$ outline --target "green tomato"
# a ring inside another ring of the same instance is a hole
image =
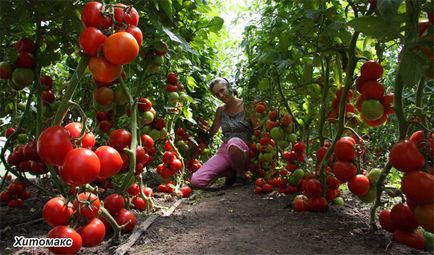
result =
[[[143,118],[143,124],[147,125],[153,122],[154,118],[154,116],[152,112],[151,111],[147,111],[145,112],[144,112],[142,116]]]
[[[277,141],[278,140],[282,140],[284,137],[284,132],[282,128],[278,127],[274,127],[270,130],[270,134],[273,139]]]
[[[181,150],[182,151],[188,151],[189,149],[189,147],[185,141],[181,140],[180,139],[177,143],[177,148]]]
[[[288,138],[290,142],[295,143],[297,140],[297,135],[295,133],[291,133],[288,137]]]
[[[381,118],[383,116],[384,112],[384,108],[380,101],[378,100],[365,100],[362,104],[362,115],[367,119],[371,121],[377,120]]]
[[[285,148],[289,146],[289,142],[284,140],[279,140],[278,139],[277,144],[280,148]]]
[[[299,168],[295,170],[291,175],[291,177],[292,175],[295,179],[300,180],[304,177],[305,173],[303,169]]]
[[[161,135],[160,131],[156,129],[152,129],[149,133],[148,135],[152,137],[151,138],[155,141],[159,139],[160,139],[160,135]]]
[[[168,102],[171,103],[176,103],[179,99],[179,94],[176,92],[169,92],[168,95]]]
[[[377,191],[375,186],[371,186],[368,192],[368,193],[361,197],[359,197],[360,200],[365,203],[373,203],[375,201],[376,197],[376,192],[377,194],[376,190]]]
[[[342,197],[338,197],[334,199],[333,202],[335,205],[343,206],[345,203]]]
[[[434,251],[434,234],[427,231],[423,230],[423,235],[426,242],[425,246],[425,250],[430,252]]]
[[[179,96],[179,100],[184,104],[188,103],[189,99],[189,97],[186,93],[182,92],[181,92]]]
[[[23,144],[28,142],[28,135],[23,133],[17,135],[17,139],[18,143]]]
[[[273,157],[273,153],[269,152],[268,153],[264,153],[263,160],[267,162],[271,161]]]
[[[292,175],[289,175],[288,178],[288,183],[293,186],[297,186],[298,185],[300,180],[296,178]]]
[[[367,177],[368,177],[371,184],[374,185],[375,185],[379,178],[380,178],[382,171],[383,170],[378,168],[374,168],[372,169],[371,169],[367,175]]]
[[[12,76],[12,78],[10,84],[13,88],[17,90],[21,90],[29,85],[33,82],[33,73],[32,69],[26,68],[17,68],[13,71]]]

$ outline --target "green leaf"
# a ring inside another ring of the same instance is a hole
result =
[[[392,21],[393,17],[397,14],[399,6],[404,1],[402,0],[380,0],[382,1],[378,1],[377,8],[380,13],[381,16],[385,21],[390,22]]]
[[[160,0],[159,3],[159,5],[164,12],[171,21],[173,22],[173,11],[172,0]]]
[[[195,90],[193,89],[197,87],[197,84],[195,78],[191,76],[187,76],[186,83],[185,83],[188,89],[191,90]]]
[[[389,41],[398,38],[400,35],[400,24],[396,19],[392,22],[386,22],[383,18],[379,17],[363,16],[365,17],[356,18],[348,22],[348,25],[352,27],[356,30],[368,36],[374,37],[374,38],[382,40],[387,40]]]
[[[208,26],[207,26],[210,31],[216,33],[221,29],[224,23],[224,20],[221,18],[217,16],[215,16],[208,24]]]
[[[409,86],[412,87],[423,77],[424,73],[424,60],[419,56],[411,52],[407,51],[403,53],[401,58],[401,62],[399,66],[399,73],[400,77],[403,81],[405,86]]]
[[[172,41],[179,43],[184,49],[193,54],[198,55],[197,51],[191,48],[187,41],[179,35],[175,34],[167,28],[163,26],[162,29],[169,37]]]

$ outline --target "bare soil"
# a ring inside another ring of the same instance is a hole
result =
[[[281,196],[275,193],[270,195],[255,195],[253,184],[212,191],[202,191],[196,190],[193,199],[187,200],[180,204],[170,217],[159,216],[153,223],[139,238],[135,244],[127,250],[127,254],[429,254],[390,241],[390,234],[382,230],[371,232],[368,225],[369,219],[369,209],[350,196],[346,196],[346,204],[342,206],[331,205],[326,213],[295,212],[291,206],[292,196]],[[44,237],[50,229],[40,218],[35,208],[39,208],[41,201],[34,201],[34,206],[27,204],[24,208],[12,209],[5,207],[0,207],[1,225],[0,254],[48,254],[48,249],[36,248],[17,249],[12,247],[14,236],[21,235],[28,237]],[[117,247],[106,239],[100,246],[89,249],[81,249],[80,254],[113,254]],[[138,225],[145,220],[147,216],[138,216]],[[126,242],[130,235],[122,236],[121,243]],[[22,218],[20,223],[12,220]],[[174,202],[170,201],[167,206]]]

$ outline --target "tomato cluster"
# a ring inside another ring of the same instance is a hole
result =
[[[40,78],[40,84],[43,85],[44,90],[42,92],[42,99],[44,104],[47,105],[53,103],[55,100],[55,96],[53,90],[53,80],[50,76],[46,75],[42,75]]]
[[[0,63],[0,79],[8,80],[11,87],[16,90],[21,90],[30,85],[33,81],[33,71],[32,69],[35,64],[35,61],[33,55],[36,48],[35,43],[31,39],[27,38],[23,38],[16,42],[15,47],[18,55],[16,60],[14,64],[5,61]]]
[[[336,122],[338,118],[339,112],[339,105],[342,95],[343,89],[342,87],[336,92],[336,96],[332,103],[332,107],[327,116],[327,120],[332,123]],[[349,91],[346,98],[345,111],[346,115],[349,117],[355,113],[355,109],[352,103],[350,102],[353,96],[353,93],[350,89]]]
[[[91,57],[88,66],[95,80],[100,83],[109,84],[118,78],[122,70],[122,65],[131,63],[138,55],[140,46],[143,38],[142,33],[138,27],[139,16],[137,10],[132,6],[127,6],[123,4],[105,5],[98,2],[89,2],[85,6],[81,15],[82,21],[86,28],[80,35],[80,47],[84,53]]]
[[[25,199],[26,201],[29,197],[30,199],[31,194],[30,192],[26,190],[27,185],[21,181],[15,180],[15,181],[9,184],[6,189],[1,192],[0,195],[0,202],[5,203],[11,208],[15,207],[19,207],[23,206],[24,202]]]
[[[47,174],[48,170],[45,163],[41,160],[37,152],[37,148],[35,140],[25,144],[21,144],[15,147],[15,148],[9,156],[7,161],[10,165],[15,166],[18,171],[23,173],[26,172],[36,175]]]
[[[188,98],[187,94],[182,90],[184,90],[184,86],[178,79],[175,73],[171,72],[169,72],[167,76],[166,85],[166,91],[168,92],[167,97],[167,101],[169,105],[173,105],[177,106],[178,102],[184,103],[188,103]]]
[[[389,155],[389,161],[397,170],[404,173],[401,182],[401,189],[407,199],[407,204],[400,203],[393,206],[392,209],[385,209],[379,213],[379,218],[380,224],[385,230],[393,233],[394,240],[415,248],[433,250],[432,244],[434,229],[434,176],[432,170],[432,165],[434,142],[434,135],[431,133],[427,134],[426,132],[420,130],[413,133],[408,140],[401,141],[395,144],[391,149]],[[418,229],[419,225],[423,230]]]
[[[361,93],[357,100],[356,106],[366,124],[373,127],[382,126],[387,120],[387,116],[394,113],[392,106],[393,105],[394,95],[392,94],[385,95],[385,89],[383,84],[377,81],[383,74],[383,68],[379,63],[372,61],[366,61],[361,67],[361,75],[356,81],[356,88],[359,93]]]

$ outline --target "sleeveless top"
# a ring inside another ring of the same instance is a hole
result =
[[[233,137],[237,137],[241,139],[246,142],[250,142],[253,132],[253,128],[251,123],[249,119],[248,120],[245,114],[244,110],[235,115],[231,116],[222,111],[221,120],[221,125],[223,136],[223,142],[226,142]]]

